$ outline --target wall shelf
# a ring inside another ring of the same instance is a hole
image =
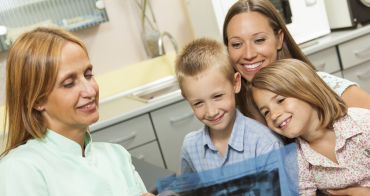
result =
[[[4,0],[0,9],[0,26],[6,27],[6,34],[0,35],[0,51],[4,51],[8,49],[12,42],[22,33],[38,26],[58,26],[70,31],[76,31],[94,26],[109,20],[102,0]]]

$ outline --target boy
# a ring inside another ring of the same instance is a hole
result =
[[[203,38],[194,41],[187,45],[176,61],[176,74],[183,96],[188,102],[192,108],[195,115],[205,126],[201,129],[187,134],[183,143],[181,155],[181,173],[194,172],[198,172],[224,166],[261,155],[283,146],[281,140],[266,127],[256,121],[242,115],[236,108],[235,95],[240,91],[241,85],[241,77],[240,73],[234,71],[226,51],[223,45],[213,40]]]

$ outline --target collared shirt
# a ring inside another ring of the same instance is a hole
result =
[[[140,195],[146,191],[145,187],[142,181],[131,162],[130,155],[121,145],[96,142],[91,142],[90,136],[87,132],[85,139],[85,157],[82,156],[82,150],[80,145],[73,141],[53,131],[48,130],[44,139],[31,139],[27,143],[12,150],[4,157],[0,161],[0,195],[3,196],[92,196],[109,196]]]
[[[300,195],[313,195],[317,189],[321,190],[343,188],[350,186],[361,186],[370,187],[370,110],[359,108],[349,108],[346,116],[335,122],[334,127],[336,138],[335,152],[338,164],[334,163],[329,159],[310,148],[309,144],[300,138],[297,140],[300,147],[298,150],[298,156],[300,184]]]
[[[205,127],[197,131],[192,132],[186,135],[183,143],[181,155],[181,173],[198,172],[228,165],[235,163],[267,153],[272,150],[277,149],[283,146],[281,140],[269,129],[265,126],[254,120],[244,116],[238,111],[236,111],[236,117],[230,138],[229,139],[228,148],[225,155],[223,156],[219,153],[215,146],[212,142],[210,137],[208,128]]]

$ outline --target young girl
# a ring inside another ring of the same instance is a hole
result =
[[[370,110],[359,108],[348,108],[341,98],[327,86],[311,67],[301,61],[292,59],[286,59],[277,61],[262,69],[256,74],[251,83],[253,99],[258,109],[265,119],[269,127],[274,131],[288,138],[297,138],[298,148],[299,180],[300,195],[315,195],[317,190],[334,194],[344,190],[333,190],[342,189],[352,192],[348,195],[370,195]]]

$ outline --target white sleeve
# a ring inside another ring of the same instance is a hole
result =
[[[343,92],[349,87],[353,85],[359,86],[358,84],[343,78],[338,77],[327,73],[325,72],[317,72],[317,73],[326,84],[340,96],[342,96]]]

